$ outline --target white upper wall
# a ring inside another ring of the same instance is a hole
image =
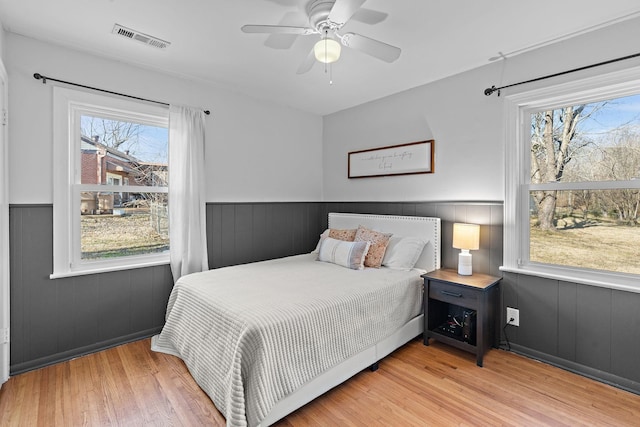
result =
[[[5,43],[6,33],[0,24],[0,61],[4,62],[5,52]]]
[[[637,42],[640,38],[640,19],[635,19],[536,50],[369,103],[326,116],[324,120],[323,160],[324,164],[324,201],[504,201],[504,124],[503,97],[483,95],[484,89],[493,85],[500,86],[580,67],[640,52]],[[351,179],[347,178],[347,152],[424,140],[435,139],[435,174]],[[640,64],[639,58],[501,91],[503,95],[549,85]]]
[[[499,169],[502,160],[500,146],[500,110],[496,103],[484,96],[478,88],[478,82],[491,81],[492,74],[486,72],[483,79],[466,74],[450,79],[449,88],[438,85],[427,85],[325,117],[324,129],[325,199],[333,201],[359,200],[366,201],[468,200],[500,200],[503,186],[501,171],[488,170],[487,164]],[[347,179],[347,152],[426,140],[435,140],[434,174]]]
[[[10,203],[51,203],[52,97],[52,84],[43,85],[31,77],[37,72],[57,78],[158,100],[208,108],[214,113],[208,118],[206,163],[207,200],[213,202],[242,201],[491,201],[504,199],[504,125],[502,97],[484,95],[482,90],[494,84],[500,86],[636,53],[638,49],[634,41],[640,39],[640,18],[536,50],[328,116],[323,118],[261,101],[233,92],[232,88],[218,87],[129,65],[8,33],[4,34],[4,62],[9,74],[9,119]],[[347,179],[347,152],[423,140],[435,139],[435,174],[358,179]],[[503,95],[635,65],[640,61],[636,59],[502,91]]]
[[[207,117],[205,166],[207,185],[207,201],[214,202],[234,201],[299,201],[320,200],[322,196],[322,117],[263,102],[237,93],[231,90],[128,65],[117,61],[57,46],[7,32],[5,36],[4,60],[9,76],[9,159],[10,167],[9,197],[12,204],[52,203],[52,83],[43,84],[32,77],[37,72],[50,77],[169,103],[198,106],[211,110],[212,114]]]

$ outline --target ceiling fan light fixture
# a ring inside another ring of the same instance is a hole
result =
[[[331,63],[335,62],[339,59],[341,51],[341,47],[340,43],[333,39],[326,37],[324,37],[315,44],[314,49],[314,53],[315,57],[319,62],[326,63]]]

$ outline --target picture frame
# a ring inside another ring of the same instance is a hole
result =
[[[425,174],[434,173],[434,140],[423,141],[401,144],[369,149],[354,151],[348,153],[348,179],[402,175]]]

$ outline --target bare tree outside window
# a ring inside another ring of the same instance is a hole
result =
[[[530,231],[530,261],[640,274],[640,251],[637,244],[640,239],[639,215],[640,211],[640,189],[632,183],[640,177],[640,95],[594,103],[568,106],[552,110],[539,111],[531,115],[531,170],[530,183],[538,186],[530,191],[531,226]],[[613,261],[605,265],[603,258]]]
[[[136,123],[113,120],[90,116],[82,116],[81,125],[82,134],[93,138],[97,137],[98,141],[111,148],[122,151],[120,147],[124,145],[126,150],[134,154],[141,130],[141,125]]]

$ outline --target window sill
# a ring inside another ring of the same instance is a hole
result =
[[[169,264],[169,260],[168,256],[161,259],[157,258],[153,260],[142,260],[128,264],[89,267],[76,270],[72,270],[52,273],[49,277],[51,279],[55,279],[80,276],[85,275],[95,274],[126,270],[143,268]]]
[[[593,286],[601,287],[629,292],[640,293],[640,281],[637,276],[628,274],[621,274],[603,273],[595,271],[583,271],[550,267],[529,266],[525,267],[510,267],[500,266],[500,271],[533,276],[550,279]]]

